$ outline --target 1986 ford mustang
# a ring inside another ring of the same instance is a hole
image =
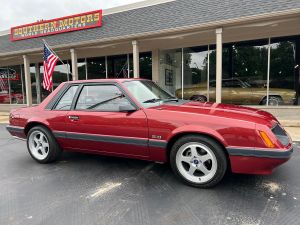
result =
[[[12,110],[10,114],[10,123],[6,128],[13,136],[27,140],[28,150],[33,159],[41,163],[49,163],[58,159],[62,151],[76,151],[123,157],[142,159],[164,163],[169,162],[175,174],[186,183],[193,186],[205,188],[211,187],[219,183],[228,169],[235,173],[258,174],[270,174],[274,168],[287,161],[292,153],[292,141],[275,117],[264,111],[252,108],[214,103],[205,103],[179,100],[159,87],[152,81],[141,79],[108,79],[98,80],[78,81],[63,83],[38,106]]]

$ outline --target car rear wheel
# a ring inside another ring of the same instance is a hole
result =
[[[12,104],[18,104],[19,102],[17,98],[13,98],[11,101]]]
[[[42,126],[36,126],[32,128],[31,128],[27,136],[27,147],[30,154],[33,159],[40,163],[49,163],[54,161],[58,159],[62,151],[55,138],[51,132],[46,128]]]
[[[202,95],[195,95],[191,97],[190,100],[195,101],[203,102],[207,102],[207,97]]]
[[[222,147],[218,143],[212,139],[205,136],[197,135],[189,135],[183,137],[176,141],[171,150],[170,156],[170,160],[171,166],[175,174],[182,180],[186,183],[192,186],[204,188],[209,188],[214,186],[222,180],[226,171],[227,167],[227,159]]]
[[[269,96],[269,105],[271,106],[275,106],[282,105],[283,103],[283,99],[279,96]],[[262,101],[262,105],[267,105],[267,98],[265,97]]]

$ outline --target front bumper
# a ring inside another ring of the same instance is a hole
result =
[[[238,148],[227,148],[231,164],[231,168],[232,172],[236,173],[253,174],[271,174],[275,168],[289,160],[293,152],[293,146],[289,147],[291,148],[285,150],[281,149],[271,149],[273,150],[265,149],[260,149]]]
[[[26,139],[26,135],[25,134],[24,129],[23,127],[8,125],[7,124],[6,128],[9,133],[14,137],[21,139]]]

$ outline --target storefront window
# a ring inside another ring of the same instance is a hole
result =
[[[77,68],[78,66],[78,76],[79,80],[86,80],[87,78],[87,63],[86,59],[78,59]]]
[[[270,74],[269,105],[292,105],[296,104],[296,95],[298,90],[298,86],[299,78],[295,72],[296,60],[296,47],[295,42],[286,40],[274,39],[271,44],[271,53]]]
[[[235,43],[233,44],[224,45],[223,58],[222,97],[222,102],[224,103],[248,105],[257,105],[266,104],[267,96],[267,80],[268,58],[268,43],[265,39],[264,41]]]
[[[24,77],[22,69],[20,65],[19,65],[14,66],[2,67],[0,69],[0,104],[24,104],[25,102],[25,94]]]
[[[177,49],[173,50],[169,50],[161,51],[160,58],[160,78],[159,82],[160,86],[164,88],[173,94],[174,94],[181,91],[180,90],[182,86],[182,49]]]
[[[188,99],[202,101],[207,101],[208,91],[207,85],[208,77],[208,46],[200,47],[184,48],[184,76],[183,80],[184,92],[183,98]]]
[[[127,78],[131,76],[128,73],[128,55],[119,55],[117,56],[109,56],[108,55],[107,60],[108,78]]]
[[[69,61],[64,61],[64,65],[60,62],[59,61],[55,67],[52,77],[53,84],[53,88],[51,89],[55,90],[62,82],[64,82],[72,80],[72,75],[71,77],[70,71],[71,65]],[[44,65],[40,64],[40,70],[41,92],[41,99],[44,100],[51,92],[48,91],[44,89],[42,85],[43,81],[43,66]]]
[[[140,78],[152,80],[152,53],[150,52],[144,52],[139,54],[140,72],[139,76]],[[133,70],[133,55],[131,54],[129,54],[129,72],[130,76],[128,77],[132,78],[134,77]]]
[[[98,57],[96,58],[87,58],[87,74],[88,74],[87,78],[90,79],[105,79],[106,77],[106,70],[105,61],[105,57]]]
[[[152,56],[151,52],[147,52],[143,53],[140,53],[140,60],[139,58],[140,66],[140,78],[142,78],[152,80]]]
[[[69,81],[72,80],[72,77],[70,73],[71,63],[70,65],[69,61],[64,61],[64,64],[63,64],[60,62],[59,61],[55,67],[53,74],[53,90],[54,90],[63,82]]]
[[[37,104],[39,102],[38,97],[38,89],[40,89],[36,86],[40,85],[41,87],[41,83],[38,83],[37,79],[36,78],[37,74],[36,76],[36,69],[34,64],[30,65],[30,72],[31,80],[32,102],[33,104]],[[41,77],[40,80],[41,82]]]

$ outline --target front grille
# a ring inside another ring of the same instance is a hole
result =
[[[282,145],[287,146],[289,143],[289,138],[287,134],[283,128],[278,124],[272,128],[272,131],[281,143]]]

